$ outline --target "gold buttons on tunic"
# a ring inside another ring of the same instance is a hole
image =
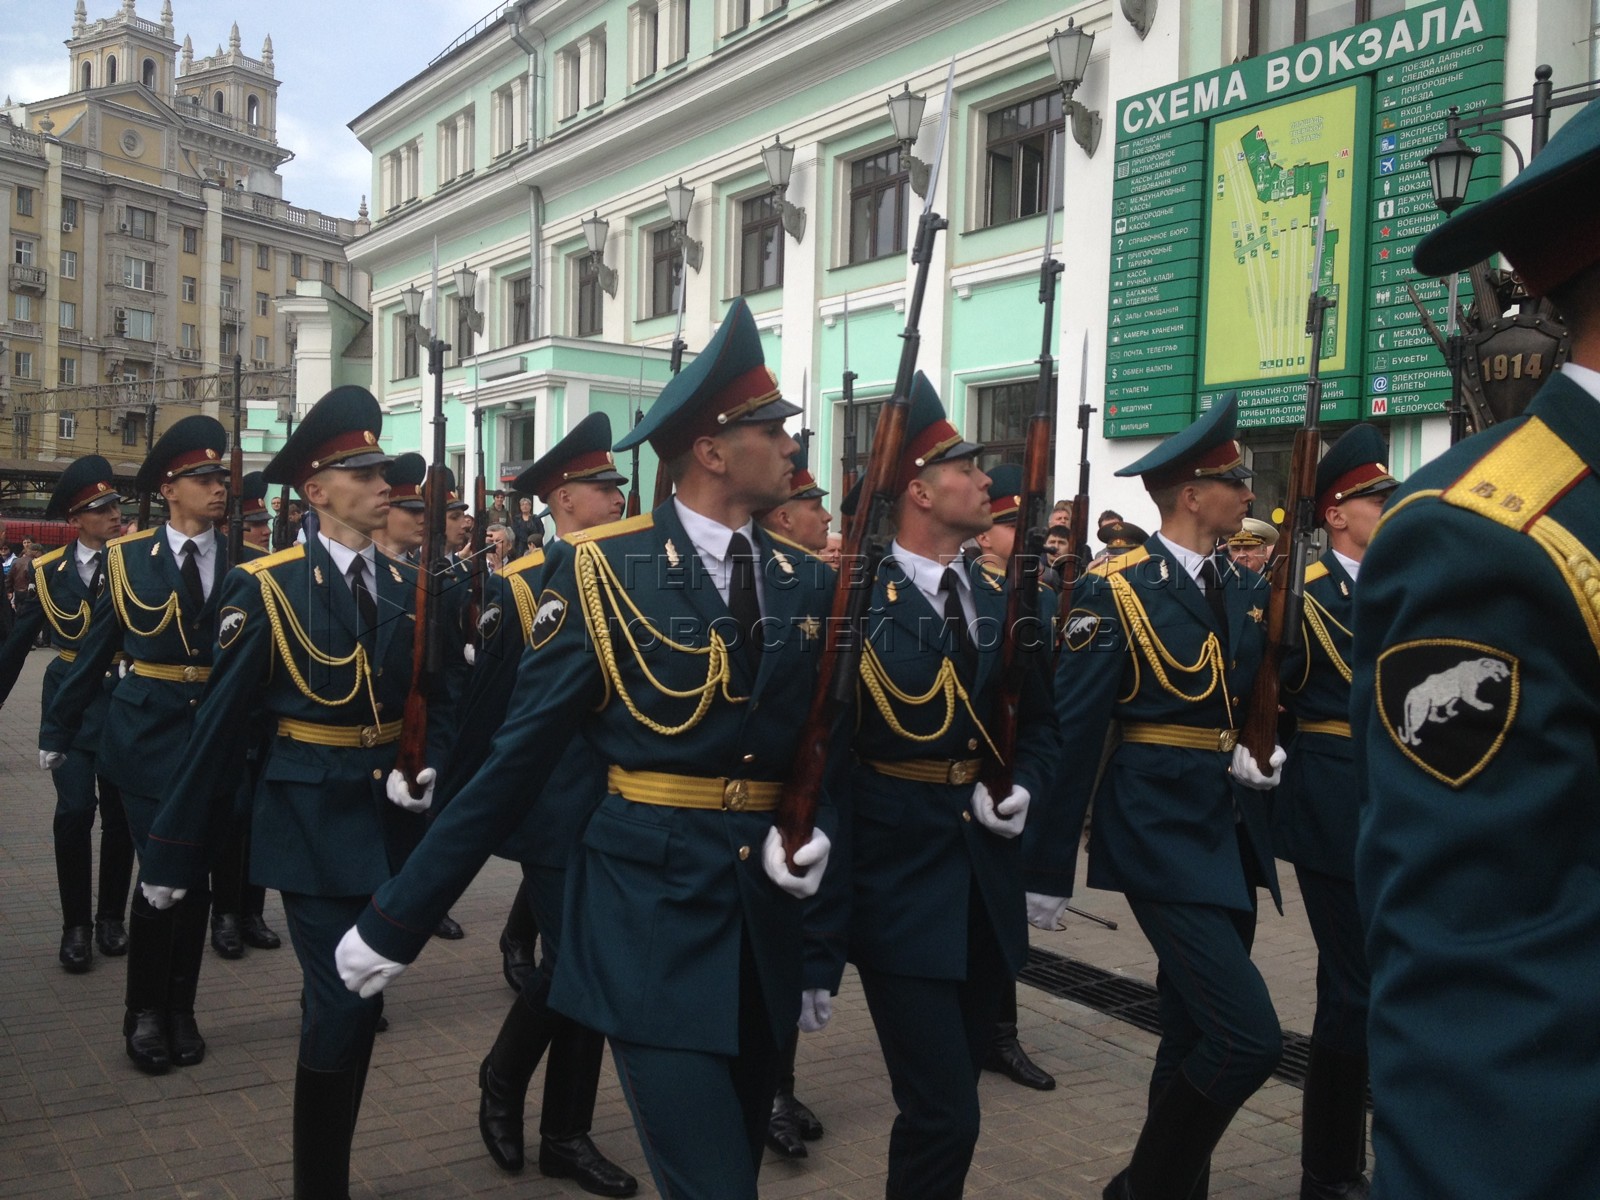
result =
[[[750,847],[747,845],[742,845],[738,851],[738,856],[742,862],[750,857]]]
[[[971,822],[971,816],[970,811],[964,809],[961,813],[961,818],[965,821]]]
[[[383,777],[381,769],[374,768],[372,774],[373,779],[378,782]]]
[[[975,738],[969,738],[967,744],[967,748],[969,751],[978,749],[978,740]]]

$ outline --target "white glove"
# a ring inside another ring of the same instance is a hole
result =
[[[124,659],[118,664],[118,668],[119,679],[126,677],[130,669],[130,660]]]
[[[831,996],[828,989],[805,989],[802,994],[802,1004],[798,1025],[801,1032],[812,1033],[820,1031],[828,1024],[831,1018]]]
[[[814,828],[810,840],[795,853],[795,866],[804,872],[797,875],[789,869],[783,846],[782,837],[774,826],[768,830],[763,849],[763,866],[769,878],[783,890],[798,898],[804,899],[816,894],[825,871],[830,850],[830,841],[822,830]]]
[[[39,769],[53,771],[65,763],[66,757],[62,752],[39,750]]]
[[[1233,752],[1231,771],[1236,780],[1243,785],[1256,790],[1269,790],[1278,786],[1281,780],[1281,769],[1286,761],[1286,751],[1280,746],[1275,745],[1269,760],[1270,773],[1263,774],[1249,750],[1242,744],[1237,744]]]
[[[463,646],[463,652],[466,663],[470,666],[475,666],[476,651],[476,647],[469,643]]]
[[[366,999],[382,992],[389,982],[398,976],[406,969],[405,965],[382,957],[365,942],[353,925],[341,938],[334,955],[336,968],[347,989]]]
[[[424,794],[419,798],[413,796],[403,774],[397,769],[391,770],[386,782],[386,792],[390,801],[408,812],[419,813],[426,813],[431,807],[436,770],[432,768],[424,768],[419,772],[417,782],[424,787]]]
[[[1067,898],[1029,892],[1025,896],[1027,919],[1030,925],[1043,930],[1054,931],[1061,928],[1061,920],[1068,904]]]
[[[141,882],[140,889],[146,900],[156,911],[164,911],[186,896],[187,888],[174,888]]]
[[[981,825],[1002,837],[1009,839],[1017,837],[1023,830],[1031,797],[1027,789],[1014,785],[1009,795],[997,804],[993,802],[987,786],[980,782],[975,786],[970,803],[972,811]]]

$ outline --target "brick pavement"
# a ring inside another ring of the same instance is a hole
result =
[[[299,973],[290,947],[229,962],[207,952],[197,1017],[211,1047],[203,1065],[152,1080],[125,1059],[120,1034],[125,959],[99,959],[86,976],[68,976],[55,962],[60,923],[50,835],[54,790],[36,764],[37,696],[46,655],[35,651],[0,719],[0,769],[5,820],[0,846],[0,1196],[40,1200],[111,1196],[249,1200],[290,1195],[290,1120],[298,1018]],[[512,996],[500,977],[497,932],[519,881],[515,868],[494,860],[453,910],[469,934],[462,942],[436,942],[388,993],[391,1030],[379,1038],[354,1147],[352,1195],[358,1200],[496,1195],[536,1198],[583,1195],[573,1184],[542,1179],[534,1166],[517,1178],[500,1173],[487,1158],[476,1133],[476,1071]],[[986,1073],[982,1085],[984,1129],[968,1184],[969,1197],[1093,1199],[1131,1151],[1142,1117],[1155,1038],[1128,1025],[1024,985],[1019,995],[1022,1039],[1061,1086],[1037,1095]],[[828,1031],[801,1039],[798,1089],[829,1130],[802,1164],[769,1159],[762,1171],[762,1197],[881,1197],[893,1103],[859,987],[849,975]],[[1210,1194],[1218,1200],[1265,1200],[1297,1194],[1300,1092],[1273,1080],[1250,1101],[1218,1149]],[[1287,1028],[1309,1030],[1314,952],[1291,876],[1285,883],[1287,917],[1264,916],[1256,953]],[[1117,933],[1076,918],[1068,931],[1035,935],[1038,945],[1146,980],[1154,979],[1154,959],[1118,895],[1080,890],[1078,905],[1119,921]],[[608,1061],[594,1124],[597,1143],[643,1181],[647,1173]],[[285,930],[276,895],[268,895],[268,923]],[[530,1101],[530,1141],[535,1147],[539,1076]]]

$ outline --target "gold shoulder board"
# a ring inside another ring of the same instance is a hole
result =
[[[253,575],[270,568],[302,558],[305,552],[304,544],[298,544],[274,553],[240,564],[239,568]]]
[[[1105,577],[1119,574],[1151,557],[1146,547],[1140,546],[1090,568],[1087,574]]]
[[[638,516],[599,526],[578,533],[567,539],[572,545],[603,540],[653,527],[653,514],[643,513]]]

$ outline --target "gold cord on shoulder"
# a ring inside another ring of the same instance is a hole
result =
[[[1140,656],[1147,663],[1159,686],[1169,694],[1186,703],[1200,703],[1209,697],[1221,686],[1225,705],[1231,717],[1233,706],[1225,683],[1226,662],[1219,639],[1214,632],[1209,632],[1194,663],[1186,664],[1176,659],[1154,633],[1148,614],[1131,583],[1122,574],[1108,576],[1121,621],[1131,634],[1139,653],[1133,655],[1133,682],[1127,693],[1118,699],[1122,704],[1130,700],[1138,693],[1141,675]],[[1203,691],[1193,694],[1182,691],[1167,673],[1169,669],[1177,674],[1197,676],[1209,671],[1210,678]]]
[[[125,545],[114,542],[107,555],[107,576],[114,607],[125,630],[137,637],[153,638],[158,636],[177,618],[177,632],[186,652],[191,652],[181,617],[181,604],[177,591],[170,592],[163,603],[157,606],[146,605],[136,594],[128,577],[124,559]],[[159,620],[153,628],[143,629],[134,624],[131,613],[135,609],[147,615],[159,614]]]
[[[1306,595],[1304,611],[1306,626],[1322,647],[1329,660],[1347,685],[1352,681],[1352,670],[1336,648],[1330,626],[1347,637],[1353,636],[1351,631],[1343,626],[1330,612],[1310,595]],[[1309,652],[1307,658],[1307,674],[1309,678]]]
[[[36,593],[43,613],[60,638],[69,642],[76,642],[87,634],[91,617],[91,603],[87,600],[80,600],[77,611],[69,613],[56,604],[49,592],[48,571],[37,572]],[[76,625],[76,631],[69,629],[69,625]],[[68,569],[77,569],[74,562]]]
[[[373,688],[373,674],[365,648],[358,641],[353,653],[338,658],[323,651],[312,642],[280,585],[269,571],[257,574],[264,607],[277,651],[298,691],[306,698],[325,707],[339,707],[349,703],[365,688],[375,724],[379,722],[377,704]],[[311,688],[295,661],[290,640],[290,634],[311,663],[330,668],[353,666],[355,675],[351,690],[340,698],[330,699]]]
[[[997,759],[1001,757],[985,726],[972,707],[971,700],[951,660],[945,656],[929,690],[918,697],[896,686],[874,648],[869,644],[864,647],[860,669],[861,681],[887,725],[896,736],[914,743],[930,743],[944,736],[952,725],[958,699]],[[908,729],[899,718],[890,700],[910,708],[921,708],[941,696],[944,702],[944,716],[938,728],[929,734],[917,734]]]

